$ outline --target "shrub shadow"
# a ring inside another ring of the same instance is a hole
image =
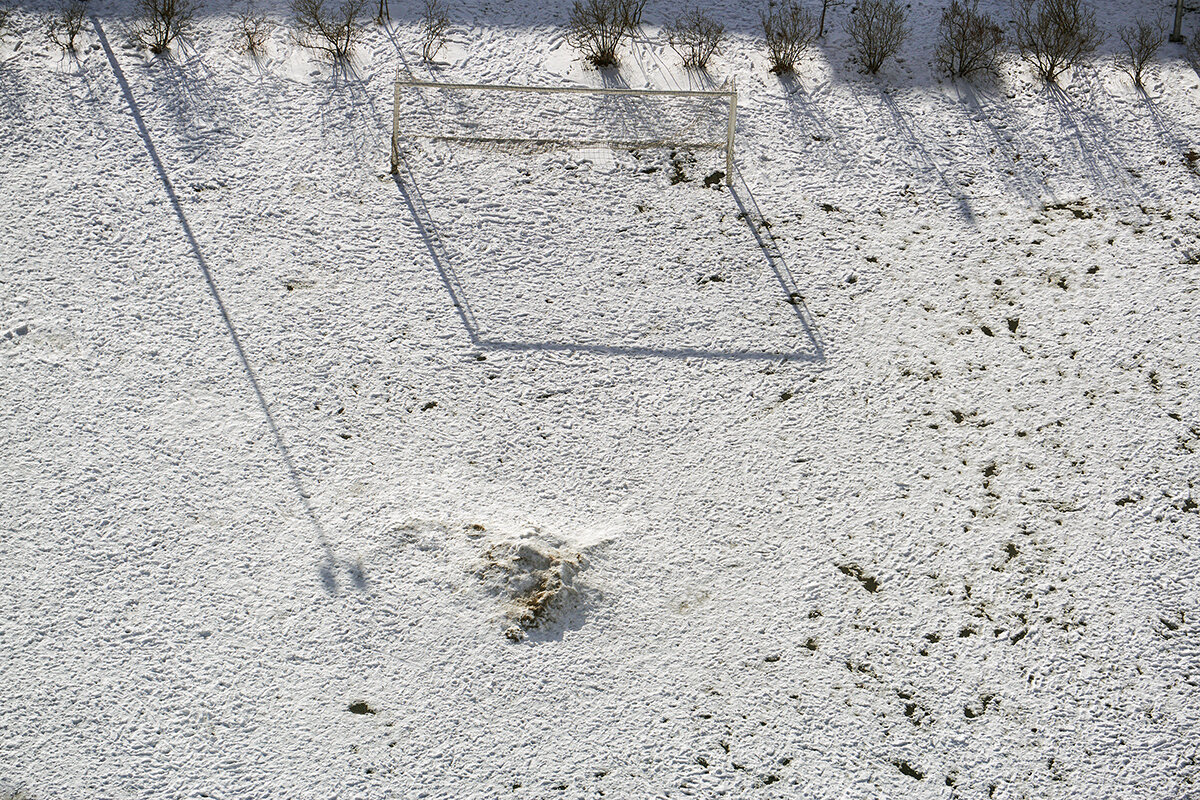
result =
[[[1052,83],[1045,83],[1042,90],[1044,97],[1057,114],[1064,131],[1076,146],[1080,163],[1100,196],[1119,207],[1142,206],[1148,198],[1158,201],[1156,194],[1146,186],[1136,187],[1128,177],[1127,162],[1103,121],[1095,115],[1085,111],[1060,87]]]

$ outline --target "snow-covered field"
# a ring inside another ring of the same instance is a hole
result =
[[[754,4],[709,4],[734,36],[710,72],[739,86],[737,180],[710,188],[705,154],[677,181],[668,151],[494,149],[409,142],[397,180],[386,174],[394,71],[423,80],[678,88],[694,85],[658,32],[675,8],[650,0],[644,35],[625,51],[619,76],[585,69],[562,37],[566,0],[454,3],[452,42],[435,68],[420,65],[416,2],[392,0],[393,25],[371,28],[352,69],[334,71],[277,31],[259,63],[233,51],[234,5],[207,3],[194,36],[164,59],[128,44],[129,3],[91,0],[79,60],[63,59],[43,41],[34,0],[17,0],[17,25],[0,54],[0,797],[397,797],[1180,798],[1200,796],[1200,200],[1199,74],[1180,45],[1167,45],[1140,94],[1104,53],[1048,91],[1012,56],[1000,81],[974,87],[937,80],[929,68],[940,2],[912,2],[913,38],[877,78],[858,75],[839,26],[786,82],[767,73]],[[1174,3],[1096,2],[1108,29]]]

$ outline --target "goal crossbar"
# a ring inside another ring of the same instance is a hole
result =
[[[728,89],[708,90],[635,89],[627,88],[499,84],[475,84],[412,80],[403,80],[397,75],[394,87],[393,118],[391,149],[391,173],[396,174],[399,168],[399,145],[400,93],[402,88],[428,88],[445,90],[498,91],[552,94],[584,94],[597,95],[726,98],[730,102],[725,144],[672,142],[664,140],[630,141],[610,139],[597,139],[586,141],[569,141],[553,138],[538,138],[522,139],[498,137],[481,137],[472,140],[488,143],[574,144],[578,146],[603,146],[652,147],[673,144],[686,147],[724,149],[726,157],[725,184],[732,185],[733,158],[737,108],[737,88],[731,81]],[[458,137],[429,136],[435,140],[454,140]]]

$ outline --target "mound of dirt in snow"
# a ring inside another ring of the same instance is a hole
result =
[[[528,631],[548,624],[569,605],[569,600],[580,592],[575,578],[586,565],[581,553],[552,545],[536,539],[526,539],[494,543],[487,548],[478,574],[490,591],[503,598],[510,626],[504,633],[513,640],[522,640]]]

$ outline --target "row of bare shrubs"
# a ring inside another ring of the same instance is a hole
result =
[[[1013,30],[1010,38],[993,18],[978,9],[978,0],[951,0],[941,16],[934,59],[937,70],[958,79],[996,71],[999,57],[1010,41],[1022,58],[1031,64],[1038,76],[1049,83],[1096,51],[1105,38],[1097,23],[1094,11],[1081,0],[1012,0]],[[569,19],[568,40],[596,67],[616,65],[619,45],[637,31],[645,0],[575,0]],[[889,58],[896,57],[909,33],[905,7],[897,0],[859,0],[846,17],[845,29],[851,41],[855,57],[866,73],[875,74]],[[794,0],[772,1],[760,15],[771,72],[791,73],[802,54],[824,34],[827,12],[844,0],[822,0],[819,17]],[[669,44],[678,52],[686,68],[705,69],[711,56],[719,52],[725,37],[724,27],[698,6],[686,12],[665,28]],[[1123,45],[1116,62],[1140,88],[1146,68],[1166,39],[1163,26],[1139,20],[1135,25],[1117,32]],[[1200,31],[1195,48],[1200,52]]]
[[[1058,77],[1096,51],[1106,38],[1096,20],[1095,12],[1080,0],[1014,0],[1014,39],[1021,56],[1033,66],[1036,73],[1047,82],[1056,82]],[[1154,23],[1139,18],[1133,26],[1119,29],[1118,36],[1122,45],[1116,56],[1116,65],[1128,74],[1137,88],[1142,88],[1145,70],[1166,40],[1165,28],[1161,21]]]
[[[1048,82],[1056,82],[1059,76],[1095,52],[1105,39],[1092,10],[1080,0],[1016,0],[1013,4],[1014,24],[1013,42],[1022,58],[1031,64],[1038,76]],[[978,0],[953,0],[941,18],[935,64],[939,70],[953,77],[969,77],[980,72],[995,72],[998,58],[1006,42],[1004,31],[993,19],[978,10]],[[1145,71],[1167,38],[1164,26],[1139,19],[1134,25],[1117,31],[1123,47],[1116,55],[1117,66],[1128,74],[1137,87],[1142,87]]]
[[[318,51],[336,61],[347,61],[365,33],[364,10],[367,0],[344,0],[336,6],[326,0],[293,0],[291,5],[296,27],[296,41],[303,46]],[[431,61],[446,43],[450,25],[449,17],[442,0],[424,0],[422,19],[422,59],[427,62]],[[247,33],[243,33],[244,50],[257,55],[265,43],[265,35],[256,41]],[[391,16],[387,0],[380,0],[375,21],[381,24]],[[258,28],[243,21],[243,30]]]
[[[1013,0],[1013,43],[1022,58],[1031,64],[1039,78],[1054,83],[1063,72],[1079,63],[1096,51],[1106,38],[1096,22],[1095,12],[1081,0]],[[1001,26],[978,8],[978,0],[951,0],[941,17],[934,57],[935,68],[951,77],[967,78],[980,73],[995,72],[1007,39]],[[908,33],[904,9],[894,0],[864,0],[853,9],[846,24],[858,60],[866,73],[876,73],[886,59],[897,55]],[[1138,20],[1134,26],[1117,31],[1123,46],[1116,59],[1118,67],[1128,73],[1136,86],[1141,87],[1146,66],[1151,62],[1166,39],[1164,25]],[[794,52],[808,46],[819,34],[811,14],[792,5],[786,13],[803,20],[804,25],[772,26],[772,14],[762,15],[774,72],[791,71]],[[771,41],[784,38],[786,46]]]
[[[644,0],[575,0],[568,22],[568,41],[596,67],[616,65],[619,45],[638,30]],[[842,0],[822,0],[820,18],[794,1],[776,2],[772,0],[760,16],[772,71],[778,73],[792,72],[799,57],[823,34],[828,9],[843,4]],[[876,72],[886,58],[896,55],[907,34],[904,8],[895,0],[860,0],[848,17],[846,29],[855,45],[858,58],[868,72]],[[719,52],[725,37],[724,27],[698,6],[687,11],[666,27],[668,42],[680,56],[685,67],[704,70],[712,56]]]
[[[178,4],[187,5],[191,0],[137,0],[138,16],[131,30],[134,39],[140,43],[148,45],[157,52],[164,50],[178,33],[178,29],[173,27],[164,31],[162,27],[164,19],[171,20],[181,16],[190,17],[190,12],[180,15],[175,10]],[[39,18],[41,28],[49,42],[67,52],[75,52],[78,38],[82,31],[87,13],[86,6],[79,0],[68,0],[55,11],[42,14]],[[0,42],[4,37],[5,33],[14,29],[14,14],[11,7],[0,5]]]
[[[1054,83],[1060,75],[1096,51],[1105,38],[1096,21],[1095,12],[1081,0],[1012,0],[1013,22],[1012,44],[1042,79]],[[939,71],[958,79],[994,71],[1008,39],[1000,25],[978,8],[978,0],[952,0],[941,16],[933,63]],[[574,0],[566,37],[592,64],[603,67],[617,64],[619,45],[639,29],[646,0]],[[365,0],[343,0],[336,7],[331,0],[292,0],[297,42],[337,60],[346,60],[362,37]],[[874,73],[899,52],[908,34],[905,9],[897,0],[860,0],[847,17],[845,27],[864,72]],[[844,0],[822,0],[820,18],[794,1],[771,2],[760,17],[772,72],[790,73],[803,53],[824,34],[827,11]],[[131,30],[135,39],[154,53],[163,53],[193,24],[197,0],[136,0],[137,16]],[[725,41],[725,28],[699,6],[688,10],[666,27],[667,40],[687,68],[704,70]],[[1141,88],[1146,69],[1166,40],[1164,25],[1138,20],[1133,26],[1117,31],[1122,45],[1115,62]],[[81,0],[69,0],[59,11],[41,17],[47,39],[64,50],[73,51],[87,11]],[[445,43],[450,21],[442,0],[425,0],[422,22],[422,58],[430,62]],[[238,15],[237,37],[240,50],[255,55],[261,54],[276,24],[250,7]],[[10,22],[11,10],[0,6],[0,35]],[[380,0],[376,21],[390,18],[387,0]],[[1200,30],[1192,47],[1200,55]]]
[[[365,14],[366,0],[344,0],[336,5],[328,0],[292,0],[291,7],[296,28],[295,39],[300,45],[321,53],[335,61],[347,61],[365,33]],[[422,59],[430,62],[446,43],[451,21],[441,0],[425,0],[422,18]],[[265,16],[248,10],[239,17],[239,43],[243,51],[257,56],[261,53],[274,26]],[[389,0],[379,0],[375,21],[381,24],[390,18]]]
[[[322,53],[335,60],[347,60],[363,35],[365,24],[363,11],[367,0],[342,0],[339,5],[327,0],[292,0],[291,6],[296,27],[295,39],[299,44]],[[134,41],[157,54],[167,52],[176,41],[187,34],[194,24],[198,6],[197,0],[135,0],[136,15],[129,30]],[[40,22],[48,40],[65,51],[74,52],[88,10],[81,0],[67,0],[59,10],[42,16]],[[277,24],[248,5],[237,17],[235,37],[238,50],[257,56],[262,54]],[[424,0],[422,57],[429,62],[445,44],[450,22],[442,0]],[[10,7],[0,5],[0,39],[12,25],[13,17]],[[379,0],[378,22],[390,17],[387,0]]]
[[[40,17],[42,28],[50,42],[66,51],[74,51],[77,38],[82,29],[86,8],[77,0],[71,0],[56,12],[44,14]],[[3,41],[5,34],[16,26],[13,9],[0,5],[0,41]]]
[[[624,40],[633,36],[639,30],[646,0],[574,0],[567,27],[567,40],[595,67],[614,66],[618,61],[618,49]],[[718,52],[725,39],[725,28],[698,5],[687,10],[665,29],[670,46],[678,53],[685,67],[701,70],[706,68],[710,58]]]

